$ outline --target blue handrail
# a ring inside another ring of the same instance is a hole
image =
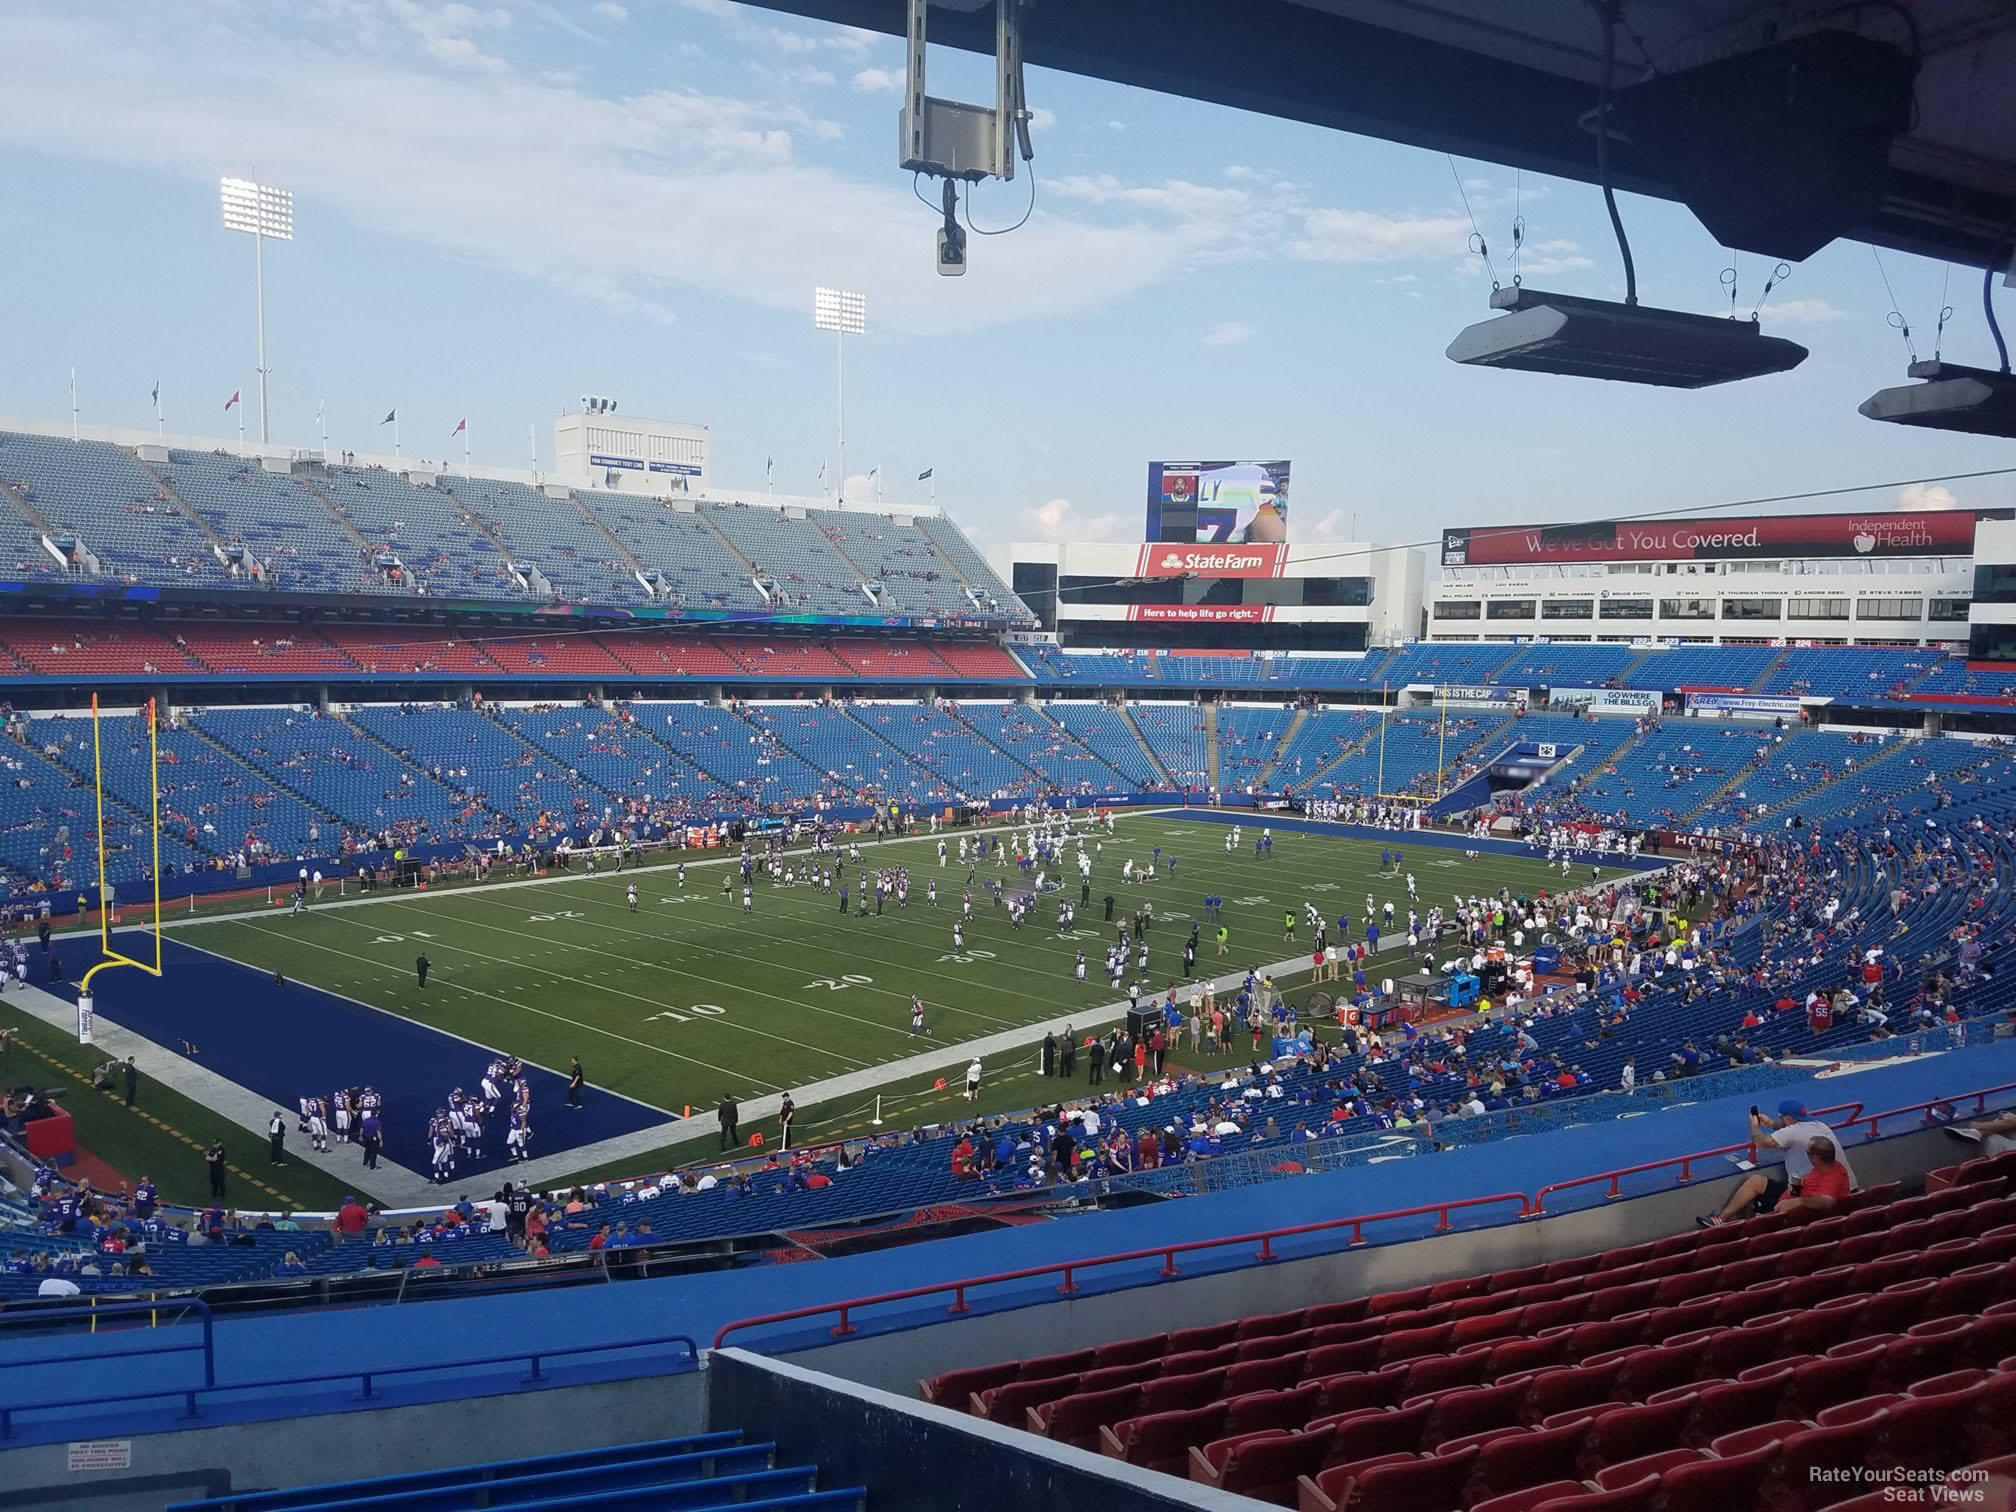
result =
[[[0,1440],[14,1438],[16,1413],[122,1404],[162,1398],[183,1397],[188,1418],[202,1415],[198,1398],[207,1394],[357,1381],[363,1400],[375,1400],[374,1382],[384,1377],[479,1368],[524,1362],[530,1368],[525,1384],[546,1382],[545,1363],[565,1357],[676,1345],[684,1347],[689,1368],[698,1366],[699,1346],[690,1335],[670,1335],[613,1343],[578,1346],[302,1376],[251,1379],[218,1384],[215,1378],[213,1338],[209,1308],[195,1300],[204,1326],[202,1344],[121,1351],[121,1359],[141,1353],[203,1352],[205,1377],[203,1385],[117,1393],[69,1400],[0,1403]],[[155,1309],[149,1304],[116,1304],[97,1309],[75,1308],[21,1315],[24,1320],[38,1323],[69,1318],[80,1320]],[[53,1360],[0,1361],[0,1366],[75,1362],[75,1355]]]

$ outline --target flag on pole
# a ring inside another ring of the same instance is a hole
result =
[[[396,419],[396,408],[389,411],[387,415],[380,423],[382,425],[395,423]]]
[[[825,484],[827,475],[827,466],[823,461],[819,470],[819,481],[822,486]]]
[[[235,389],[233,393],[229,398],[224,405],[224,410],[227,412],[240,403],[241,395],[241,391]]]
[[[466,418],[459,420],[457,425],[451,433],[451,440],[454,436],[463,434],[466,430],[467,424]]]
[[[774,475],[774,458],[766,456],[766,480]]]
[[[917,481],[926,481],[933,477],[934,467],[928,467],[917,475]]]
[[[868,476],[874,478],[879,476],[879,463],[874,467],[872,467]]]
[[[150,396],[151,400],[158,409],[159,401],[159,383],[157,378],[154,383]]]

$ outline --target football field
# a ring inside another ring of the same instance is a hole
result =
[[[1421,911],[1460,892],[1532,891],[1564,880],[1536,859],[1413,844],[1403,835],[1371,839],[1277,829],[1271,856],[1255,858],[1253,822],[1228,854],[1226,824],[1171,812],[1120,819],[1115,834],[1087,833],[1094,857],[1090,899],[1070,931],[1056,929],[1056,902],[1080,899],[1076,864],[1067,852],[1065,891],[1044,894],[1019,930],[981,883],[992,878],[1014,893],[1028,885],[1014,863],[980,865],[962,945],[952,935],[969,876],[950,831],[943,866],[933,836],[870,844],[845,872],[854,896],[843,916],[836,891],[757,880],[747,911],[732,857],[695,855],[681,886],[675,865],[336,901],[174,927],[171,940],[564,1072],[578,1054],[594,1086],[670,1113],[708,1114],[724,1092],[746,1101],[792,1090],[802,1103],[801,1140],[884,1090],[894,1116],[916,1120],[961,1108],[951,1061],[928,1077],[880,1069],[927,1051],[991,1037],[989,1105],[1024,1107],[1043,1096],[1035,1080],[1008,1081],[1034,1068],[1036,1044],[1076,1016],[1081,1029],[1118,998],[1101,968],[1118,925],[1151,904],[1149,987],[1156,993],[1183,979],[1181,950],[1193,915],[1202,922],[1197,972],[1206,976],[1304,958],[1312,945],[1303,905],[1352,919],[1351,939],[1363,938],[1365,897],[1394,902],[1397,922],[1386,938],[1404,943],[1408,871],[1417,879]],[[908,868],[909,905],[871,900],[875,870]],[[804,1090],[839,1076],[853,1096],[813,1106]],[[1230,951],[1220,958],[1205,896],[1220,896]],[[1124,864],[1146,865],[1159,845],[1163,861],[1152,884],[1123,881]],[[910,996],[924,999],[929,1039],[911,1033]],[[1380,875],[1380,850],[1398,846],[1406,856],[1397,874]],[[552,1155],[562,1122],[542,1121],[542,1153]],[[425,952],[432,964],[425,989],[416,982],[415,957]],[[856,913],[864,881],[872,891],[868,917]],[[317,1025],[294,1022],[289,1032],[312,1041]],[[1089,969],[1082,985],[1072,969],[1081,949]],[[1283,911],[1295,915],[1294,940],[1284,940]]]

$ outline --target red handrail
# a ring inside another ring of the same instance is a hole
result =
[[[1518,1192],[1459,1198],[1408,1208],[1218,1238],[1204,1239],[1016,1270],[799,1308],[730,1322],[717,1331],[712,1346],[718,1349],[732,1332],[829,1314],[839,1315],[831,1334],[840,1338],[856,1331],[851,1319],[856,1309],[950,1293],[954,1298],[947,1311],[955,1315],[970,1310],[966,1294],[977,1288],[1054,1275],[1062,1276],[1057,1292],[1067,1295],[1077,1292],[1077,1274],[1085,1270],[1161,1257],[1164,1263],[1158,1278],[1165,1279],[1180,1274],[1175,1257],[1180,1254],[1257,1243],[1261,1246],[1254,1259],[1265,1262],[1277,1258],[1272,1247],[1280,1239],[1343,1228],[1351,1229],[1348,1246],[1364,1245],[1363,1228],[1370,1224],[1436,1214],[1436,1232],[1449,1232],[1451,1211],[1488,1205],[1517,1204],[1518,1216],[1526,1215],[1529,1200]]]
[[[2016,1090],[2016,1081],[1966,1092],[1938,1097],[1864,1116],[1857,1105],[1857,1114],[1839,1127],[1846,1129],[1866,1125],[1865,1138],[1875,1139],[1881,1121],[1915,1112],[1927,1115],[1920,1121],[1927,1124],[1941,1122],[1930,1117],[1931,1110],[1958,1103],[1970,1098],[1974,1100],[1976,1117],[1985,1113],[1988,1097]]]
[[[966,1294],[975,1288],[1061,1274],[1060,1294],[1077,1292],[1076,1274],[1084,1270],[1160,1257],[1164,1263],[1159,1276],[1165,1279],[1180,1274],[1175,1259],[1178,1254],[1255,1243],[1261,1246],[1255,1260],[1272,1261],[1274,1240],[1349,1227],[1349,1247],[1364,1244],[1363,1227],[1374,1223],[1437,1214],[1437,1233],[1450,1230],[1449,1213],[1472,1207],[1516,1203],[1519,1218],[1544,1216],[1544,1201],[1548,1194],[1599,1182],[1611,1183],[1607,1197],[1619,1197],[1622,1177],[1677,1166],[1681,1184],[1691,1179],[1692,1163],[1755,1147],[1747,1142],[1543,1186],[1531,1200],[1515,1192],[1463,1198],[1405,1209],[1213,1239],[1199,1240],[1034,1267],[822,1304],[733,1321],[718,1330],[711,1346],[718,1349],[729,1335],[742,1330],[837,1313],[833,1336],[842,1337],[856,1332],[851,1315],[861,1308],[950,1293],[954,1299],[947,1312],[957,1314],[970,1310]],[[1812,1118],[1847,1112],[1850,1116],[1835,1128],[1847,1130],[1867,1123],[1871,1138],[1883,1120],[1974,1099],[1976,1113],[1985,1112],[1988,1097],[2016,1089],[2016,1081],[1865,1115],[1862,1102],[1851,1102],[1812,1111]]]
[[[1676,1183],[1684,1185],[1693,1180],[1692,1169],[1695,1162],[1727,1156],[1746,1149],[1754,1162],[1756,1154],[1754,1140],[1729,1145],[1545,1185],[1536,1192],[1526,1217],[1545,1216],[1544,1203],[1550,1194],[1607,1181],[1606,1200],[1620,1198],[1622,1178],[1677,1166]],[[1809,1117],[1824,1118],[1831,1114],[1848,1112],[1850,1117],[1836,1128],[1849,1129],[1861,1118],[1864,1105],[1859,1101],[1811,1111]]]

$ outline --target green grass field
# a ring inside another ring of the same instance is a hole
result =
[[[1053,893],[1019,931],[975,884],[974,919],[959,950],[951,937],[967,875],[953,852],[942,869],[931,837],[871,846],[847,875],[856,888],[880,866],[907,865],[913,890],[908,908],[842,918],[835,893],[757,883],[752,912],[720,883],[729,866],[693,862],[681,889],[671,867],[397,897],[176,928],[186,943],[361,1000],[554,1068],[580,1053],[598,1084],[668,1110],[710,1107],[725,1090],[749,1098],[877,1068],[931,1047],[909,1033],[909,995],[921,994],[938,1044],[1027,1029],[1027,1050],[991,1060],[987,1101],[973,1110],[951,1089],[935,1094],[929,1077],[887,1082],[885,1117],[902,1126],[949,1112],[1026,1107],[1046,1095],[1033,1050],[1045,1031],[1115,997],[1100,968],[1115,926],[1104,921],[1103,896],[1114,895],[1116,922],[1152,901],[1150,984],[1158,991],[1181,978],[1181,944],[1206,892],[1223,896],[1231,953],[1217,958],[1207,922],[1197,968],[1207,975],[1302,955],[1311,947],[1302,905],[1350,915],[1359,938],[1366,893],[1406,914],[1405,878],[1378,876],[1379,842],[1280,832],[1269,860],[1252,857],[1252,825],[1238,854],[1225,853],[1223,826],[1155,814],[1122,820],[1095,858],[1092,900],[1071,936],[1055,931]],[[1539,861],[1410,847],[1423,908],[1458,891],[1533,890],[1548,880]],[[801,1107],[800,1139],[864,1128],[872,1092]],[[1123,861],[1146,862],[1157,845],[1178,858],[1177,875],[1145,886],[1121,881]],[[434,966],[423,1004],[412,961],[423,948]],[[1073,955],[1084,949],[1091,981],[1073,981]],[[1295,942],[1283,942],[1283,909],[1297,915]],[[628,912],[624,889],[636,881],[640,910]],[[1013,865],[981,875],[1020,880]],[[924,899],[929,880],[940,886],[936,908]],[[1078,898],[1075,867],[1067,867],[1069,898]]]
[[[0,1007],[0,1019],[12,1036],[0,1067],[11,1086],[26,1082],[62,1090],[62,1106],[74,1116],[78,1145],[134,1182],[151,1174],[166,1202],[200,1205],[208,1200],[207,1170],[201,1152],[213,1141],[223,1142],[230,1167],[230,1202],[251,1209],[275,1206],[322,1210],[335,1207],[354,1186],[298,1160],[275,1172],[259,1137],[144,1073],[136,1105],[127,1109],[122,1097],[91,1089],[90,1074],[105,1052],[8,1005]]]

